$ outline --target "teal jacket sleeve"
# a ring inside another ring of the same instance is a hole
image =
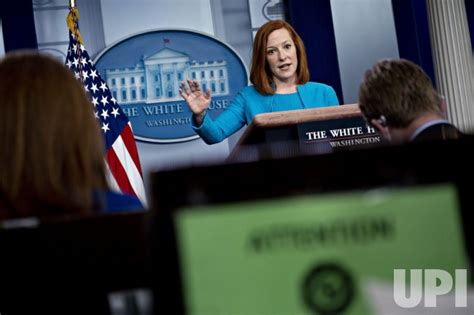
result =
[[[245,112],[246,100],[241,91],[239,92],[229,105],[218,117],[213,120],[209,115],[207,111],[205,115],[202,123],[199,127],[195,125],[193,118],[192,121],[192,127],[199,136],[208,144],[212,144],[220,142],[228,137],[244,126],[246,122],[245,117]]]

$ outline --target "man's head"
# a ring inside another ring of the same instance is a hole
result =
[[[415,127],[412,125],[425,116],[444,118],[445,114],[444,103],[434,88],[430,79],[424,71],[417,65],[407,60],[401,59],[383,60],[378,62],[370,69],[366,71],[361,84],[359,92],[359,105],[361,110],[367,121],[383,133],[389,131],[388,129],[397,130],[402,130]]]

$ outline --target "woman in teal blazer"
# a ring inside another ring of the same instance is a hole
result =
[[[199,81],[195,80],[181,83],[180,95],[184,98],[193,114],[192,127],[206,143],[211,144],[219,142],[236,132],[245,124],[249,124],[255,115],[262,113],[289,110],[331,106],[340,104],[332,87],[321,83],[309,82],[309,74],[306,55],[303,43],[300,37],[287,22],[280,20],[274,20],[266,23],[259,30],[254,38],[253,54],[250,79],[253,85],[242,89],[222,114],[214,120],[207,115],[207,109],[211,101],[210,90],[202,91]]]

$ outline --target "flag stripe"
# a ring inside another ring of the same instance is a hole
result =
[[[109,149],[106,154],[107,158],[106,158],[110,168],[111,172],[117,183],[121,191],[127,193],[131,194],[135,194],[131,185],[128,178],[127,174],[125,170],[113,149]]]
[[[121,192],[120,188],[109,167],[109,165],[106,160],[105,162],[106,170],[106,178],[109,186],[111,190],[118,192]]]
[[[136,146],[132,144],[134,144],[134,136],[131,128],[131,124],[129,121],[128,123],[124,128],[122,131],[121,136],[124,144],[134,163],[136,168],[137,168],[140,175],[140,177],[142,177],[142,173],[141,166],[140,167],[138,152]]]
[[[119,136],[114,143],[112,147],[115,154],[117,158],[123,167],[123,168],[127,170],[128,179],[131,186],[135,195],[141,200],[144,205],[146,204],[145,191],[143,185],[137,185],[137,183],[143,183],[142,177],[139,170],[136,166],[136,164],[126,146],[121,136]]]

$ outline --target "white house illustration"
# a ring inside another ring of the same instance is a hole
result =
[[[187,54],[165,47],[153,55],[146,57],[142,57],[141,61],[132,68],[124,68],[106,69],[105,74],[107,83],[115,99],[122,105],[137,103],[155,103],[182,100],[178,92],[180,82],[187,78],[200,81],[203,90],[210,89],[213,96],[223,96],[229,94],[229,89],[227,67],[227,61],[214,61],[198,62],[194,60],[191,61]]]

